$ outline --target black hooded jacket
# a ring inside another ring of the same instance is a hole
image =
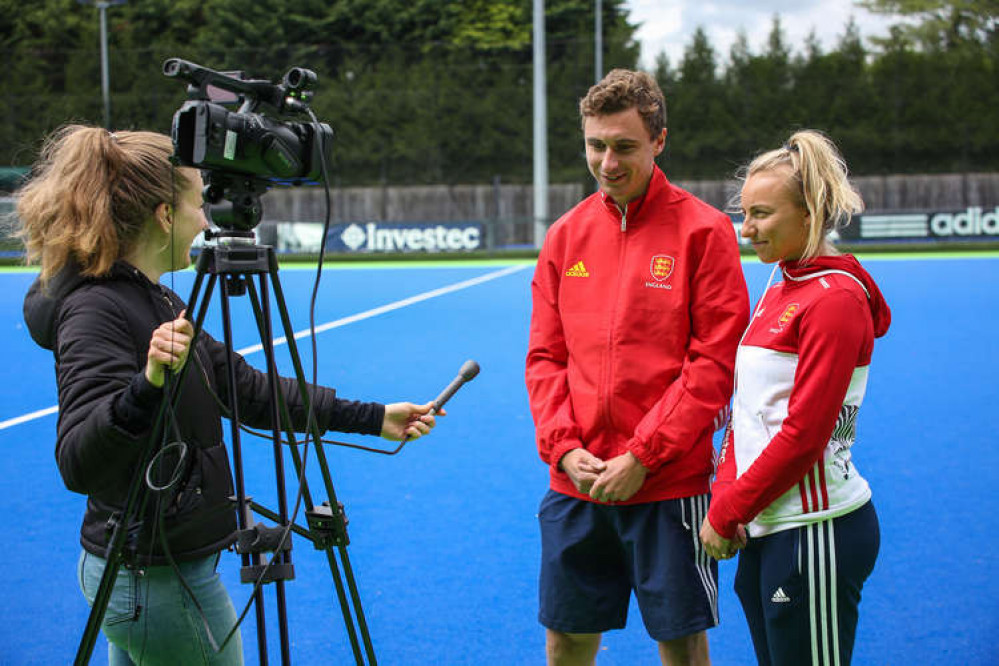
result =
[[[24,317],[33,338],[42,347],[53,351],[59,397],[59,411],[56,458],[66,488],[89,496],[81,532],[81,545],[89,552],[105,557],[110,521],[119,519],[133,476],[147,472],[137,468],[147,447],[161,444],[150,440],[165,391],[149,384],[144,373],[149,342],[156,327],[178,317],[185,304],[175,292],[153,282],[131,265],[119,261],[105,278],[83,278],[72,265],[52,280],[45,291],[36,280],[24,300]],[[221,410],[215,398],[228,405],[227,349],[202,330],[192,347],[173,417],[167,424],[168,442],[183,442],[183,446],[164,446],[148,473],[154,485],[166,486],[176,472],[180,481],[162,492],[148,492],[147,510],[132,542],[136,564],[162,564],[168,561],[155,523],[158,509],[162,514],[170,556],[179,561],[202,557],[228,546],[236,538],[232,475],[222,437]],[[339,400],[332,389],[313,387],[310,392],[318,429],[379,435],[384,415],[384,405]],[[235,355],[236,396],[241,424],[270,429],[271,410],[267,376]],[[280,388],[296,429],[304,431],[307,417],[295,380],[281,378]]]

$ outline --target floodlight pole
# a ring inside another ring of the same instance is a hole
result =
[[[602,0],[595,0],[595,24],[594,28],[595,36],[595,55],[594,59],[595,73],[595,83],[599,83],[603,77],[603,42],[602,7]]]
[[[124,4],[127,0],[76,0],[81,4],[93,4],[99,11],[101,55],[101,69],[103,112],[104,125],[106,129],[111,130],[110,109],[109,80],[108,45],[106,10],[111,6]]]
[[[548,205],[548,185],[547,124],[545,38],[544,0],[533,0],[533,61],[534,135],[533,139],[534,155],[534,242],[536,247],[541,248],[547,230],[549,214]]]

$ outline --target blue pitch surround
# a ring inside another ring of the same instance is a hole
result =
[[[455,396],[435,433],[390,457],[327,446],[334,485],[350,519],[350,554],[380,665],[543,664],[543,631],[537,623],[536,581],[539,546],[535,514],[547,484],[547,470],[537,457],[522,375],[530,308],[530,266],[507,275],[318,334],[320,382],[335,386],[344,398],[431,400],[470,357],[479,361],[483,372]],[[872,485],[882,525],[882,552],[864,593],[854,663],[904,666],[927,663],[995,664],[999,659],[999,583],[995,578],[997,537],[990,521],[999,509],[999,462],[992,414],[999,399],[999,346],[993,341],[999,326],[999,258],[865,259],[895,315],[891,332],[876,344],[868,396],[860,417],[854,460]],[[56,415],[9,426],[10,420],[56,404],[51,355],[33,346],[21,319],[21,300],[33,274],[2,273],[0,279],[4,367],[0,389],[0,513],[6,519],[4,621],[0,626],[0,665],[69,663],[89,613],[74,582],[84,498],[64,490],[53,457]],[[325,557],[299,537],[293,553],[297,578],[286,585],[294,664],[353,664]],[[326,269],[315,322],[321,324],[502,269],[502,265]],[[713,661],[718,666],[753,664],[752,647],[732,586],[735,563],[721,565],[720,627],[709,632]],[[606,635],[598,664],[638,665],[659,663],[633,606],[629,629]],[[257,501],[274,507],[271,443],[247,438],[243,441],[247,490]],[[280,273],[296,331],[306,329],[313,271],[285,267]],[[239,556],[226,553],[221,572],[238,607],[246,603],[250,587],[238,584]],[[237,349],[258,343],[245,307],[234,308]],[[764,286],[770,268],[751,261],[744,265],[753,302]],[[252,610],[243,628],[247,664],[258,663]],[[175,275],[175,289],[186,299],[194,273]],[[271,662],[279,662],[276,624],[268,627]],[[324,499],[314,466],[309,480],[316,501]],[[92,663],[106,663],[106,646],[101,636]],[[206,327],[219,338],[217,306]],[[277,348],[283,372],[290,372],[285,347]],[[347,441],[377,445],[383,440],[350,436]],[[308,368],[308,340],[299,341]],[[247,359],[262,368],[259,351]]]

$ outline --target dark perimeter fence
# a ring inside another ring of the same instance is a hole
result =
[[[549,219],[535,223],[533,186],[496,182],[487,185],[364,187],[335,187],[330,190],[329,231],[323,239],[323,227],[327,217],[326,193],[319,187],[274,188],[262,197],[264,219],[256,229],[259,241],[273,246],[284,255],[316,255],[325,241],[327,252],[340,259],[389,257],[440,258],[474,255],[531,256],[540,243],[544,228],[588,194],[580,183],[551,185],[548,194]],[[852,179],[864,198],[867,209],[838,234],[840,244],[889,249],[932,249],[991,248],[999,246],[999,173],[867,176]],[[737,229],[742,220],[730,207],[740,184],[734,180],[678,181],[677,184],[716,207],[729,212]],[[0,195],[0,252],[8,264],[23,260],[23,247],[14,235],[17,224],[10,187]],[[16,184],[27,170],[8,174],[7,184]]]

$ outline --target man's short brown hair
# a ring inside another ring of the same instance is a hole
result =
[[[666,106],[664,96],[655,78],[645,72],[614,68],[600,82],[590,88],[586,96],[581,99],[579,107],[583,122],[587,117],[613,114],[636,107],[653,140],[658,137],[666,125]]]

